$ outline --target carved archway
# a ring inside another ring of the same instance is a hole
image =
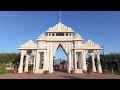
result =
[[[53,67],[53,71],[66,72],[68,71],[68,48],[69,50],[68,46],[69,48],[69,43],[67,42],[53,42],[52,46],[53,45],[52,49],[53,47],[53,60],[50,62],[53,62],[53,66],[51,67]],[[54,67],[54,57],[56,53],[59,48],[61,48],[62,49],[66,56],[66,66],[64,66],[65,64],[61,66],[61,64],[57,65],[57,69],[55,68]],[[60,65],[60,66],[59,67],[59,65]],[[60,67],[62,68],[59,68]],[[65,68],[64,69],[64,67],[65,67]]]
[[[67,56],[68,54],[68,50],[69,52],[68,47],[69,46],[67,42],[53,42],[53,56],[54,56],[58,48],[61,46],[61,47],[65,53]]]

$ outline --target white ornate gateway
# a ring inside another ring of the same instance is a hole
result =
[[[47,32],[46,30],[46,35],[42,33],[37,39],[38,45],[36,44],[31,40],[30,40],[26,43],[20,46],[19,50],[21,50],[21,56],[20,63],[18,71],[18,73],[23,73],[23,69],[24,69],[24,72],[28,72],[28,64],[31,63],[33,64],[33,72],[36,73],[43,73],[43,71],[49,70],[50,74],[51,73],[54,71],[53,66],[53,58],[59,46],[61,46],[63,49],[67,57],[68,65],[68,66],[67,70],[69,74],[71,70],[75,70],[75,73],[82,73],[87,70],[86,58],[86,54],[89,53],[92,58],[92,70],[93,72],[97,72],[102,73],[102,70],[100,60],[100,55],[99,51],[102,49],[99,45],[94,43],[93,41],[89,40],[84,43],[82,43],[83,41],[82,37],[77,33],[75,34],[73,30],[69,27],[66,26],[60,22],[59,23],[52,27],[51,26]],[[95,62],[94,58],[96,54],[97,56],[97,71],[96,69]],[[31,55],[33,58],[31,62],[28,62],[32,59],[30,59]],[[25,59],[25,67],[23,68],[23,65]],[[77,57],[78,59],[78,68],[77,65]],[[78,58],[77,56],[78,54]]]

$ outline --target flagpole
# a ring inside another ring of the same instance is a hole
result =
[[[61,21],[61,10],[60,12],[60,23]]]

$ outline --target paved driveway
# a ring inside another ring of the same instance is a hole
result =
[[[62,72],[54,71],[56,72],[54,72],[50,74],[30,74],[26,73],[18,74],[8,74],[0,75],[0,79],[120,79],[120,75],[108,74],[100,74],[96,73],[92,74],[70,74]]]

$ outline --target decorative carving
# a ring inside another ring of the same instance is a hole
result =
[[[43,32],[38,38],[37,40],[45,40],[46,38],[45,34]]]
[[[21,54],[25,55],[27,51],[28,50],[21,50]]]
[[[46,42],[42,41],[40,42],[38,42],[38,47],[41,48],[46,48]]]
[[[99,44],[95,44],[93,41],[89,40],[87,42],[86,41],[84,45],[90,47],[96,47],[100,48]]]
[[[74,38],[75,39],[83,40],[81,36],[77,33],[76,34]]]
[[[32,52],[35,56],[37,52],[36,51],[36,50],[32,50]]]
[[[55,53],[58,47],[59,43],[55,42],[54,44],[53,42],[53,55],[55,55]]]
[[[21,45],[20,48],[36,48],[38,46],[31,40],[30,40],[26,43]]]
[[[75,48],[78,48],[82,46],[82,42],[80,41],[75,41]]]
[[[66,26],[60,22],[59,23],[52,27],[51,26],[47,32],[74,32],[71,28]]]

